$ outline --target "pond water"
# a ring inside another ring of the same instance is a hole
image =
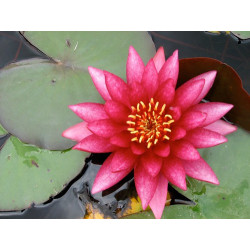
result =
[[[85,216],[86,212],[85,203],[90,202],[101,211],[112,218],[116,218],[116,211],[124,209],[127,205],[129,197],[133,197],[135,193],[133,174],[131,174],[118,184],[106,191],[91,196],[90,193],[94,178],[102,163],[106,158],[108,154],[101,154],[97,155],[92,155],[88,158],[82,172],[58,195],[52,199],[41,205],[37,205],[23,211],[5,212],[0,212],[0,218],[81,218]],[[156,47],[164,46],[167,58],[174,49],[179,49],[179,58],[202,57],[209,57],[217,59],[233,67],[241,77],[245,89],[250,93],[250,41],[246,40],[242,41],[230,34],[223,33],[217,34],[213,34],[205,32],[150,32]],[[0,68],[12,62],[35,57],[45,58],[46,56],[32,48],[18,32],[0,32]],[[172,199],[171,205],[178,204],[193,204],[192,202],[177,192],[174,188],[170,187],[169,191]],[[9,135],[0,137],[0,149],[9,136]]]

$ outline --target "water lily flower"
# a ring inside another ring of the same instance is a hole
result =
[[[91,77],[96,88],[104,100],[106,104],[92,103],[82,103],[69,106],[72,111],[84,120],[63,132],[63,136],[78,142],[73,149],[96,153],[112,152],[101,167],[95,179],[92,189],[93,194],[109,188],[117,183],[134,169],[134,178],[137,192],[141,200],[143,210],[149,205],[156,218],[161,218],[165,206],[169,182],[183,190],[186,190],[186,175],[196,179],[218,185],[219,181],[211,168],[201,157],[197,149],[211,147],[228,141],[224,136],[236,130],[236,127],[221,119],[234,105],[217,102],[200,103],[212,86],[216,75],[216,71],[209,71],[190,80],[175,90],[179,71],[179,62],[177,49],[166,61],[163,47],[159,49],[153,58],[145,65],[136,50],[130,46],[126,68],[127,83],[119,77],[109,72],[92,67],[88,68]]]

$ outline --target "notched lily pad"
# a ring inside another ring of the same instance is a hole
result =
[[[248,39],[250,39],[250,31],[232,31],[233,34],[237,37],[243,40]]]

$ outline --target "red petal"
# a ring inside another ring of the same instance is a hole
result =
[[[93,185],[91,193],[94,194],[107,189],[116,184],[120,181],[131,172],[132,169],[130,169],[118,172],[112,172],[110,167],[113,157],[114,154],[111,154],[105,161],[98,172]]]
[[[156,155],[151,151],[149,151],[141,157],[141,165],[145,168],[149,175],[151,175],[153,177],[157,176],[161,169],[162,165],[162,157],[160,157]]]
[[[165,48],[161,47],[157,50],[157,52],[153,58],[154,63],[157,70],[158,73],[164,64],[165,62],[165,56],[164,49]]]
[[[162,143],[157,144],[153,149],[154,153],[159,156],[162,157],[167,157],[169,155],[170,151],[170,147],[169,143],[162,142]]]
[[[156,219],[160,219],[162,215],[166,203],[168,187],[168,182],[166,178],[161,174],[160,174],[156,190],[155,191],[154,195],[149,204],[149,205],[153,212]]]
[[[171,115],[175,122],[178,121],[181,116],[181,109],[178,107],[170,107],[167,113]]]
[[[216,185],[219,185],[219,182],[215,174],[210,166],[201,158],[201,159],[194,161],[182,161],[183,166],[187,175],[191,177],[201,181],[205,181]]]
[[[140,83],[142,79],[142,77],[144,70],[144,64],[141,58],[135,49],[131,46],[129,47],[129,51],[126,68],[127,81],[128,85],[132,86],[137,83]]]
[[[178,140],[182,138],[186,135],[186,130],[181,127],[177,126],[176,126],[172,129],[170,130],[172,130],[170,136],[170,140],[173,141]]]
[[[166,81],[167,79],[172,78],[174,81],[174,87],[175,87],[177,82],[179,70],[179,69],[178,50],[175,50],[172,56],[169,57],[164,64],[161,69],[159,73],[159,83],[160,85]]]
[[[196,160],[200,158],[200,154],[199,153],[194,147],[192,144],[184,140],[178,140],[180,141],[175,141],[171,143],[171,152],[176,156],[179,158],[186,160]]]
[[[81,103],[74,105],[70,105],[69,108],[77,115],[82,119],[88,122],[91,122],[96,120],[105,119],[109,118],[106,113],[104,109],[104,105],[103,104],[95,103]]]
[[[163,168],[163,172],[165,176],[169,182],[183,190],[187,190],[186,183],[186,178],[185,171],[182,165],[182,161],[179,159],[175,157],[168,157],[168,158],[164,160]]]
[[[88,130],[87,125],[87,123],[83,121],[83,122],[77,124],[65,130],[62,134],[63,137],[79,142],[86,137],[92,134],[92,132]]]
[[[113,100],[123,104],[129,107],[130,107],[129,96],[129,90],[127,85],[122,79],[115,75],[106,71],[104,71],[105,79],[107,88],[112,99]]]
[[[147,207],[155,192],[158,182],[158,175],[157,177],[153,177],[147,173],[147,172],[141,164],[139,164],[135,167],[134,174],[135,184],[137,192],[141,200],[143,209],[144,211]]]
[[[151,59],[148,63],[145,68],[145,70],[142,77],[142,85],[147,92],[149,98],[151,98],[155,93],[158,88],[158,74],[155,65],[153,61],[153,59]]]
[[[122,147],[129,147],[130,145],[131,140],[130,133],[126,131],[123,131],[123,132],[116,134],[110,138],[110,143],[117,146]]]
[[[237,127],[230,124],[229,123],[222,120],[219,120],[203,128],[222,134],[222,135],[226,135],[231,133],[237,130]]]
[[[135,106],[136,105],[141,101],[144,101],[142,102],[147,103],[148,101],[147,91],[145,90],[144,89],[143,85],[140,83],[136,83],[138,84],[134,84],[131,88],[130,86],[129,92],[130,104]]]
[[[226,138],[220,134],[203,128],[197,128],[188,132],[185,138],[187,140],[193,144],[195,148],[203,148],[215,146],[221,144],[225,142],[227,142],[227,138]]]
[[[206,113],[195,111],[189,111],[185,113],[178,122],[178,125],[182,126],[186,130],[190,130],[195,128],[202,124],[204,124],[203,123],[207,116]]]
[[[189,108],[194,102],[201,92],[204,86],[205,82],[205,80],[203,79],[195,81],[189,82],[188,82],[184,84],[177,89],[175,93],[175,97],[174,101],[173,106],[179,106],[181,109],[183,111]]]
[[[170,79],[170,77],[167,81],[162,84],[156,93],[154,97],[156,101],[159,101],[161,105],[166,104],[168,107],[170,103],[171,104],[174,98],[175,92],[175,88],[173,86],[173,79]]]
[[[196,80],[204,79],[205,80],[205,84],[200,94],[196,99],[194,103],[195,104],[199,103],[207,94],[211,88],[214,82],[217,72],[215,71],[210,71],[205,73],[204,73],[195,77],[188,81],[189,82]]]
[[[204,126],[208,125],[218,120],[222,117],[233,108],[233,105],[224,103],[216,102],[209,102],[207,103],[203,103],[196,105],[191,108],[192,111],[196,111],[205,112],[207,115],[206,119],[204,121],[201,125]]]
[[[144,144],[140,144],[136,142],[132,142],[131,145],[131,149],[135,155],[139,155],[143,154],[146,150],[146,148]]]
[[[109,117],[113,119],[114,121],[119,122],[124,122],[128,120],[128,115],[132,112],[130,112],[129,108],[120,103],[113,101],[107,101],[105,104],[104,108]]]
[[[88,67],[88,70],[91,77],[96,88],[104,100],[111,100],[111,98],[106,86],[104,73],[103,72],[102,70],[92,67]]]
[[[117,147],[111,144],[110,143],[108,139],[94,135],[90,135],[82,140],[72,148],[75,149],[92,153],[106,153],[114,151]]]
[[[88,124],[88,129],[95,134],[102,137],[109,138],[118,133],[122,132],[122,131],[127,129],[127,125],[121,125],[110,120],[110,119],[107,119],[103,120],[99,120],[92,122]]]

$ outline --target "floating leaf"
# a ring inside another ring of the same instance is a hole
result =
[[[232,31],[233,34],[239,38],[244,40],[245,39],[250,39],[250,31]]]
[[[48,149],[66,149],[71,147],[75,144],[71,141],[60,136],[64,130],[81,121],[68,109],[68,105],[83,102],[102,102],[101,98],[94,86],[88,72],[87,67],[92,66],[110,71],[124,78],[125,78],[125,67],[128,51],[130,45],[134,46],[142,56],[145,62],[155,53],[154,45],[149,35],[145,32],[25,32],[26,37],[41,50],[54,59],[57,63],[51,61],[39,59],[29,59],[9,66],[1,70],[0,75],[0,122],[6,130],[16,136],[24,142]]]
[[[7,134],[7,132],[1,125],[0,123],[0,136]]]
[[[205,99],[215,102],[223,102],[233,104],[234,108],[227,114],[226,118],[235,123],[248,130],[250,130],[250,98],[246,91],[243,89],[241,80],[240,78],[233,68],[215,59],[209,58],[189,58],[185,59],[180,59],[180,71],[178,81],[178,86],[183,83],[192,78],[198,75],[211,70],[217,70],[217,75],[214,83],[212,88],[209,92]]]
[[[84,159],[87,155],[87,153],[71,150],[65,151],[55,151],[43,150],[33,146],[25,144],[15,137],[11,135],[0,152],[0,211],[22,210],[29,207],[33,204],[39,204],[44,202],[61,192],[70,181],[79,174],[84,164]]]
[[[188,188],[187,192],[179,190],[179,191],[190,199],[196,202],[196,206],[182,206],[178,205],[165,208],[162,218],[215,218],[226,218],[230,219],[235,218],[250,218],[250,202],[249,198],[250,188],[250,165],[249,142],[250,137],[248,132],[238,128],[238,130],[232,134],[228,135],[228,142],[216,147],[200,150],[201,155],[213,169],[217,176],[220,182],[219,186],[214,185],[188,178]],[[152,212],[144,212],[137,215],[126,217],[127,218],[154,218]]]

